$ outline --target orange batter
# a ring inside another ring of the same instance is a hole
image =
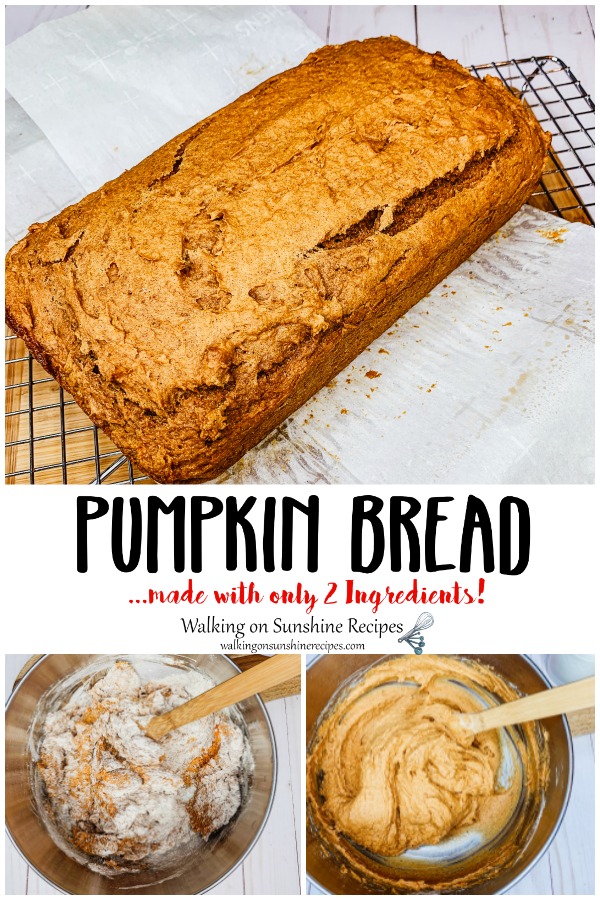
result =
[[[473,736],[456,726],[455,713],[479,711],[485,704],[486,690],[505,700],[517,698],[517,692],[488,667],[448,656],[386,658],[345,691],[321,721],[308,753],[307,790],[311,820],[330,848],[352,861],[357,859],[356,849],[388,859],[425,845],[434,845],[469,828],[478,829],[486,840],[499,833],[512,818],[530,769],[520,763],[519,750],[496,731]]]

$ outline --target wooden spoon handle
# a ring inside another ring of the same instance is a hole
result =
[[[232,705],[250,696],[272,687],[297,675],[300,671],[300,654],[279,654],[242,673],[237,675],[166,713],[153,717],[146,728],[146,734],[156,740],[172,730]]]
[[[474,714],[460,714],[458,717],[460,725],[474,734],[500,727],[512,725],[576,711],[594,706],[595,688],[595,676],[569,683],[569,684],[541,691],[526,697],[499,705]]]

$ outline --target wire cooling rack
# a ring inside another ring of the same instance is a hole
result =
[[[9,332],[6,339],[6,456],[5,467],[7,483],[131,484],[152,482],[135,468],[32,357],[21,340]],[[594,225],[594,103],[568,67],[559,58],[547,56],[471,66],[473,74],[481,78],[489,74],[500,78],[507,87],[526,101],[544,128],[552,134],[552,143],[540,184],[529,202],[533,205],[568,220]]]
[[[595,106],[591,98],[566,64],[556,57],[548,56],[471,66],[471,72],[481,78],[490,75],[500,78],[507,87],[525,100],[545,130],[552,134],[552,142],[540,184],[530,200],[531,204],[568,220],[594,225],[594,190]]]

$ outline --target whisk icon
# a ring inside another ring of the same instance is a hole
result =
[[[405,634],[398,638],[398,642],[406,641],[416,654],[422,654],[425,641],[420,632],[425,629],[431,627],[434,623],[433,617],[428,611],[420,614],[413,628]]]

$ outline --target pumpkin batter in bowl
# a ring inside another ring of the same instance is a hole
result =
[[[491,668],[470,660],[447,656],[388,657],[354,677],[334,695],[318,721],[307,755],[307,789],[310,821],[327,853],[362,882],[366,891],[372,886],[406,892],[423,890],[456,891],[482,880],[500,868],[534,826],[540,813],[548,771],[544,734],[536,723],[471,736],[455,726],[455,713],[477,711],[487,706],[517,698],[520,692]],[[514,841],[505,839],[508,831],[514,832]]]

